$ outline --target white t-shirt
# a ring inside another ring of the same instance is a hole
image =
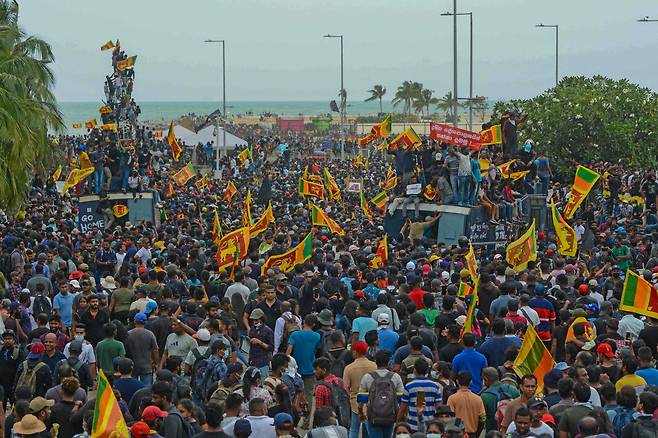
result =
[[[553,438],[554,432],[552,428],[545,423],[541,421],[540,422],[539,426],[535,427],[530,426],[530,432],[535,436],[540,436],[546,434]],[[513,421],[508,427],[506,433],[509,434],[517,430]]]

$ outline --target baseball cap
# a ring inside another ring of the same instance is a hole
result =
[[[149,300],[146,305],[143,313],[147,314],[145,315],[151,315],[149,314],[158,307],[157,303],[153,300]]]
[[[207,329],[202,328],[198,330],[195,336],[199,341],[206,342],[210,341],[211,336],[210,333]]]
[[[81,353],[83,345],[81,341],[77,340],[73,340],[69,345],[69,351],[74,352]]]
[[[466,319],[466,317],[465,315],[461,315],[457,317],[455,321],[457,325],[461,326],[463,327],[465,323]]]
[[[360,341],[358,341],[354,343],[353,348],[354,351],[360,354],[364,354],[367,352],[368,346],[366,342]]]
[[[597,353],[602,353],[605,357],[609,358],[613,358],[616,356],[615,355],[610,344],[604,342],[600,344],[599,344],[596,349]]]
[[[249,421],[243,418],[238,420],[234,423],[234,435],[236,436],[245,437],[250,435],[252,431],[251,426]]]
[[[531,409],[543,406],[543,407],[547,407],[547,403],[542,399],[537,397],[533,397],[528,400],[528,407]]]
[[[133,424],[130,428],[131,436],[135,438],[148,438],[150,434],[150,428],[145,422],[139,421]]]
[[[29,348],[29,352],[27,358],[30,359],[39,359],[44,352],[45,352],[45,348],[43,344],[40,342],[34,342]]]
[[[442,271],[441,273],[441,277],[447,280],[448,279],[450,278],[450,273],[447,271]]]
[[[561,371],[564,371],[570,368],[568,364],[565,362],[560,362],[556,364],[554,369]]]
[[[31,413],[36,413],[47,407],[51,407],[55,404],[55,400],[48,400],[42,397],[36,397],[30,402],[29,407]]]
[[[74,288],[77,289],[79,289],[81,287],[78,280],[71,280],[70,282],[69,280],[69,285]]]
[[[388,314],[386,313],[380,313],[377,317],[377,321],[378,323],[388,325],[390,322],[390,318]]]
[[[409,261],[406,265],[406,269],[407,271],[411,271],[415,270],[416,266],[414,262],[413,261]]]
[[[142,323],[146,322],[148,318],[146,314],[142,312],[140,312],[135,315],[134,320],[135,322],[139,322]]]
[[[146,421],[152,421],[156,419],[156,418],[160,418],[167,417],[168,413],[162,410],[158,407],[154,405],[150,405],[143,410],[141,418]]]
[[[277,414],[273,418],[274,422],[274,426],[278,428],[282,428],[287,430],[293,428],[293,420],[292,416],[287,413],[282,412]]]
[[[432,269],[430,265],[428,264],[424,264],[422,267],[422,272],[424,276],[428,276]]]

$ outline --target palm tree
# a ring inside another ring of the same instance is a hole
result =
[[[364,100],[367,102],[377,99],[379,100],[379,105],[380,109],[379,114],[382,114],[383,111],[382,106],[382,99],[383,97],[386,93],[386,88],[382,85],[374,85],[372,89],[371,89],[367,91],[372,95]]]
[[[483,123],[487,112],[489,110],[489,106],[487,97],[483,96],[476,96],[474,99],[473,108],[475,112],[480,114],[482,124]]]
[[[422,84],[417,82],[408,81],[404,81],[402,85],[399,86],[397,90],[394,98],[392,101],[393,105],[396,106],[401,103],[404,103],[404,111],[409,118],[410,115],[413,101],[419,97],[423,88]]]
[[[0,0],[0,206],[14,211],[22,204],[28,191],[30,177],[35,173],[46,174],[48,163],[52,163],[53,148],[48,138],[48,129],[59,130],[63,128],[62,117],[51,89],[54,83],[54,76],[49,66],[54,58],[50,47],[45,41],[25,34],[18,24],[19,7],[16,0]]]
[[[426,89],[422,89],[419,96],[414,100],[413,105],[414,109],[422,114],[423,110],[426,110],[426,115],[429,116],[429,106],[438,104],[439,102],[438,98],[433,97],[434,90]]]
[[[439,100],[437,106],[438,109],[445,112],[446,118],[446,122],[451,122],[456,121],[457,115],[453,113],[453,105],[455,104],[455,100],[453,97],[452,92],[449,92]],[[457,108],[461,105],[457,102],[456,104]]]

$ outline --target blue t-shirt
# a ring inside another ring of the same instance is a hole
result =
[[[392,357],[395,351],[395,347],[399,339],[399,334],[393,330],[389,328],[384,328],[382,329],[378,329],[378,333],[379,343],[377,347],[377,351],[384,349],[390,352]]]
[[[638,368],[635,374],[645,379],[648,385],[653,385],[658,386],[658,370],[655,368]]]
[[[467,371],[471,374],[472,380],[469,389],[477,395],[483,387],[481,374],[482,370],[488,366],[485,356],[471,348],[467,348],[454,357],[451,365],[454,372],[457,373],[461,371]]]
[[[354,319],[352,323],[352,333],[358,333],[358,341],[364,341],[366,333],[373,330],[377,330],[378,326],[377,322],[373,318],[369,317],[359,317]]]
[[[127,378],[121,378],[115,379],[113,383],[113,387],[118,390],[121,394],[122,399],[126,400],[130,400],[134,394],[134,393],[145,386],[144,383],[133,377]]]
[[[59,293],[53,298],[53,309],[58,309],[61,319],[66,327],[70,327],[72,324],[72,308],[75,296],[75,295],[70,293],[65,296]]]
[[[292,355],[297,362],[299,374],[303,376],[309,376],[314,374],[313,363],[315,359],[315,352],[320,346],[320,334],[310,330],[302,330],[294,331],[290,336],[288,340],[289,344],[293,346]]]
[[[479,347],[479,352],[483,354],[487,359],[489,366],[497,367],[503,365],[505,362],[505,354],[508,348],[513,346],[520,347],[521,343],[519,338],[515,337],[490,337]]]

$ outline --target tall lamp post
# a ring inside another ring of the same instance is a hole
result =
[[[555,30],[555,83],[557,87],[558,81],[558,55],[559,51],[558,47],[558,43],[559,25],[555,24],[550,25],[544,24],[537,24],[536,27],[541,28],[554,28]]]
[[[457,13],[456,16],[469,16],[470,20],[470,39],[469,74],[469,130],[472,130],[472,118],[473,114],[472,112],[473,90],[473,12],[466,12],[464,13]],[[453,16],[454,14],[450,12],[446,12],[441,14],[441,16]],[[457,96],[454,97],[457,99]]]
[[[223,100],[222,109],[222,115],[220,116],[224,118],[223,141],[222,147],[224,151],[223,154],[225,155],[227,151],[226,146],[226,122],[227,118],[226,111],[226,86],[225,63],[225,40],[220,40],[206,39],[205,43],[222,43],[222,102]],[[217,139],[216,144],[215,165],[216,177],[219,177],[220,148],[219,145],[219,137],[220,117],[216,117],[216,125]]]
[[[343,50],[343,35],[337,35],[327,34],[323,36],[326,38],[340,38],[340,83],[341,81],[340,90],[341,104],[340,111],[341,145],[341,160],[344,160],[345,147],[346,135],[345,131],[346,111],[346,93],[344,87],[344,66],[343,59],[344,61]]]

